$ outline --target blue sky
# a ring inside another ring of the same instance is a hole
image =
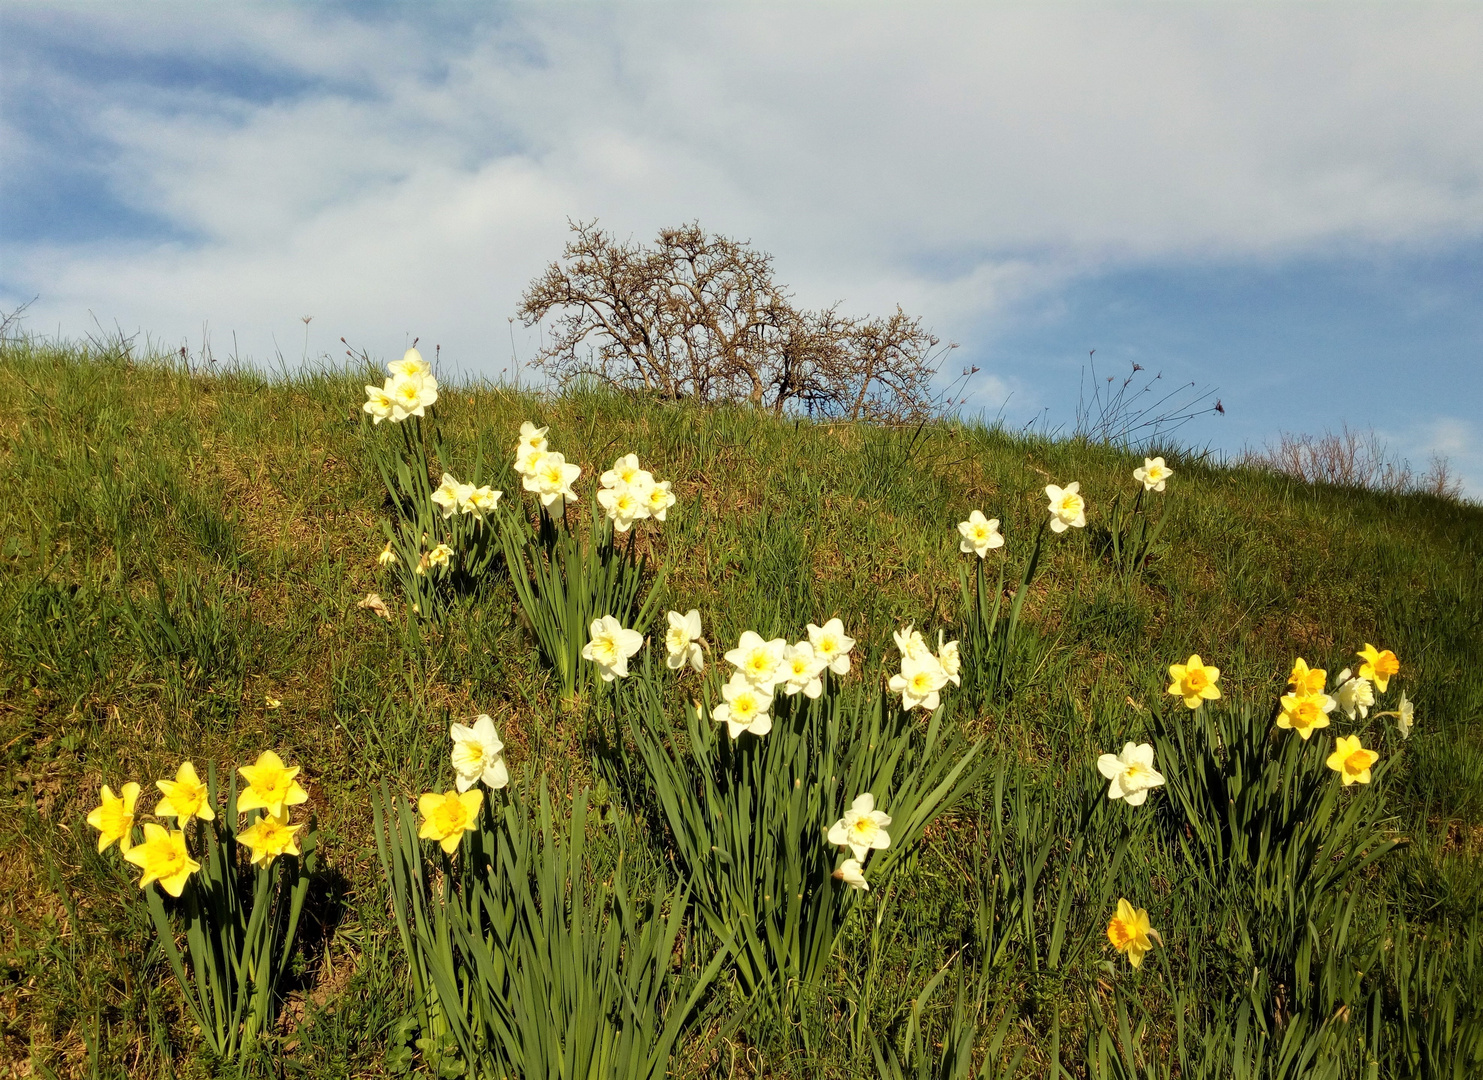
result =
[[[1130,363],[1218,390],[1228,414],[1191,423],[1181,436],[1233,452],[1286,431],[1371,427],[1417,466],[1442,451],[1482,495],[1483,489],[1483,7],[1420,5],[660,5],[366,5],[7,4],[0,17],[0,310],[32,298],[29,328],[74,337],[114,323],[168,345],[286,358],[310,354],[339,353],[338,339],[391,356],[417,335],[461,370],[497,376],[511,365],[511,317],[523,286],[561,250],[568,218],[596,218],[621,235],[649,239],[660,226],[693,220],[764,247],[801,302],[865,314],[902,306],[959,346],[946,371],[978,363],[969,409],[1068,425],[1089,349],[1109,374]],[[514,353],[530,356],[535,335],[515,326]]]

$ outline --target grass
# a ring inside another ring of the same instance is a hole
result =
[[[681,497],[663,530],[644,529],[639,544],[671,561],[664,606],[700,609],[709,641],[729,645],[746,629],[792,637],[836,614],[857,639],[856,668],[894,663],[891,632],[912,621],[931,637],[958,616],[957,522],[975,507],[1001,519],[1011,566],[1021,566],[1044,512],[1043,486],[1077,479],[1090,502],[1089,529],[1049,540],[1024,613],[1028,636],[1010,696],[960,720],[994,762],[965,803],[929,830],[919,854],[845,926],[829,981],[808,1004],[807,1037],[728,1002],[682,1045],[675,1066],[683,1076],[847,1077],[875,1067],[869,1032],[900,1050],[914,1038],[946,1044],[961,1009],[950,986],[916,1002],[935,975],[974,956],[995,866],[1043,868],[1016,878],[1031,931],[971,977],[983,1022],[1030,1075],[1109,1075],[1082,1049],[1124,1000],[1146,1024],[1143,1046],[1169,1048],[1192,997],[1231,997],[1249,973],[1221,898],[1187,872],[1164,816],[1141,817],[1117,870],[1116,891],[1148,908],[1168,947],[1138,973],[1104,947],[1098,838],[1113,835],[1105,799],[1087,824],[1079,803],[1097,754],[1152,737],[1170,664],[1195,652],[1221,667],[1224,696],[1268,714],[1295,655],[1335,671],[1366,641],[1397,651],[1418,722],[1384,779],[1386,828],[1407,843],[1361,872],[1352,926],[1377,952],[1375,1009],[1397,1024],[1409,969],[1389,946],[1401,919],[1417,941],[1476,944],[1483,862],[1483,508],[1428,496],[1311,485],[1170,450],[1168,556],[1127,579],[1096,558],[1098,511],[1131,485],[1131,454],[950,421],[911,431],[780,420],[743,409],[697,409],[578,389],[556,399],[485,385],[445,388],[437,408],[454,469],[483,451],[502,459],[524,418],[550,425],[551,444],[582,465],[581,493],[618,454],[633,451]],[[318,371],[271,379],[245,369],[204,374],[114,351],[6,340],[0,356],[0,881],[0,1076],[219,1076],[190,1027],[130,871],[83,823],[101,784],[169,776],[183,757],[240,765],[268,746],[305,767],[320,850],[286,1009],[250,1074],[316,1077],[392,1075],[408,1061],[410,997],[373,842],[372,793],[382,781],[406,794],[447,784],[447,724],[490,713],[519,785],[547,781],[563,797],[597,782],[587,740],[593,715],[562,710],[504,579],[462,599],[440,632],[412,620],[377,565],[385,490],[361,439],[361,372]],[[676,885],[657,834],[602,784],[593,796],[598,862],[622,848],[645,895]],[[390,623],[355,605],[371,590],[387,596]]]

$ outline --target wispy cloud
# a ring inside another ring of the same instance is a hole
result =
[[[1048,318],[1066,286],[1128,267],[1303,257],[1318,252],[1412,249],[1483,240],[1482,14],[1457,7],[1102,7],[517,7],[493,12],[269,5],[151,6],[10,8],[4,12],[4,264],[0,303],[41,294],[34,325],[82,331],[89,311],[167,339],[198,338],[204,320],[259,357],[300,334],[299,316],[315,314],[313,345],[325,349],[342,333],[376,352],[396,352],[410,333],[439,342],[465,369],[498,372],[510,353],[508,321],[524,284],[561,249],[567,218],[592,218],[636,238],[689,218],[765,247],[803,302],[879,311],[901,303],[980,359],[1028,320]],[[1035,373],[1001,365],[984,403],[1016,385],[1034,399]]]

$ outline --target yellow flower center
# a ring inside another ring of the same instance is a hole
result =
[[[1148,771],[1141,763],[1136,762],[1126,765],[1124,772],[1125,778],[1130,781],[1135,781],[1142,776]]]
[[[1208,678],[1205,671],[1202,667],[1189,669],[1185,676],[1184,682],[1186,691],[1192,694],[1197,693],[1205,688],[1208,684]]]
[[[595,660],[604,666],[613,666],[617,659],[617,650],[615,642],[611,639],[606,637],[600,637],[593,640],[593,655]]]
[[[932,681],[929,673],[922,671],[913,674],[911,681],[911,685],[914,692],[920,693],[929,689]]]
[[[1373,665],[1376,674],[1384,678],[1388,678],[1398,673],[1399,669],[1398,659],[1393,652],[1387,650],[1380,653]]]
[[[666,644],[670,652],[680,652],[687,648],[689,643],[689,637],[687,631],[683,628],[671,627],[666,634]]]
[[[453,764],[456,770],[462,773],[469,773],[483,770],[486,757],[485,747],[480,743],[466,740],[456,743],[452,754]]]
[[[1109,924],[1107,933],[1110,941],[1117,949],[1124,949],[1135,939],[1135,928],[1130,924],[1114,917]]]
[[[748,656],[748,667],[754,674],[764,674],[771,668],[771,660],[767,653],[761,650],[755,650]]]
[[[749,692],[744,692],[736,696],[732,703],[733,712],[743,717],[751,717],[758,709],[758,699]]]
[[[838,647],[838,641],[832,635],[826,635],[821,638],[819,648],[822,653],[828,654],[832,654],[836,652]]]
[[[1370,766],[1369,752],[1362,750],[1355,750],[1344,759],[1344,768],[1346,772],[1352,775],[1360,774]]]
[[[862,841],[872,838],[875,831],[875,824],[869,817],[861,816],[854,821],[850,828],[851,835]]]
[[[462,802],[456,797],[448,797],[439,803],[432,816],[432,824],[444,837],[463,830],[468,821],[468,814]]]

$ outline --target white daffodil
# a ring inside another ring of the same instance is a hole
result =
[[[970,514],[968,519],[958,524],[958,530],[961,536],[960,551],[964,553],[975,553],[981,558],[986,557],[989,550],[1004,546],[1004,537],[999,533],[999,519],[985,519],[982,513],[975,509]]]
[[[790,696],[801,693],[808,698],[815,699],[821,695],[823,688],[821,675],[827,669],[827,662],[816,654],[810,642],[802,641],[785,648],[782,669],[782,685],[785,694]]]
[[[1128,741],[1120,754],[1102,754],[1098,760],[1098,771],[1110,780],[1109,799],[1125,799],[1128,806],[1139,806],[1146,800],[1149,789],[1165,784],[1164,777],[1153,769],[1154,751],[1150,744],[1135,744]]]
[[[514,469],[516,473],[523,476],[529,471],[533,461],[547,450],[546,427],[537,428],[531,421],[524,421],[520,430],[520,437],[515,450],[515,460]]]
[[[582,658],[596,663],[603,681],[612,682],[615,678],[628,676],[627,663],[643,644],[643,635],[636,631],[622,627],[616,618],[610,615],[605,615],[591,623],[588,644],[583,647]]]
[[[893,638],[903,660],[917,660],[929,657],[933,654],[920,631],[915,630],[909,623],[905,630],[893,632]]]
[[[436,381],[432,376],[399,375],[390,380],[386,388],[392,400],[391,420],[401,422],[410,416],[425,416],[425,408],[434,404],[438,398]]]
[[[854,889],[862,891],[869,891],[870,887],[864,876],[862,865],[858,859],[851,858],[844,861],[834,872],[832,876]]]
[[[856,641],[844,634],[842,622],[838,617],[829,620],[821,627],[811,623],[807,625],[807,631],[816,655],[826,661],[829,670],[838,675],[846,675],[850,670],[850,653]]]
[[[874,795],[868,792],[857,797],[841,819],[828,829],[828,842],[841,847],[849,846],[856,860],[863,860],[871,849],[888,849],[891,839],[886,828],[892,821],[890,816],[874,808]]]
[[[771,730],[772,722],[769,712],[773,699],[771,689],[757,684],[738,671],[722,689],[723,703],[712,709],[712,718],[715,722],[727,724],[730,738],[735,741],[743,732],[749,732],[757,736],[764,736]]]
[[[635,522],[650,516],[645,491],[638,484],[621,484],[603,488],[597,495],[597,500],[618,533],[626,533]]]
[[[403,359],[387,364],[387,371],[391,376],[424,377],[431,375],[431,367],[425,361],[418,350],[410,347],[404,354]]]
[[[1407,697],[1403,690],[1398,703],[1397,718],[1398,728],[1404,740],[1408,738],[1413,725],[1414,711],[1414,704]]]
[[[492,720],[488,715],[480,714],[472,726],[453,723],[449,731],[453,744],[451,759],[456,775],[456,788],[461,794],[480,781],[489,789],[501,789],[509,783],[509,775],[502,756],[504,745],[498,736]]]
[[[652,475],[641,468],[637,455],[632,452],[617,459],[614,463],[613,468],[604,472],[600,478],[601,485],[606,488],[638,484],[647,486],[654,483]]]
[[[482,521],[485,515],[494,511],[503,492],[486,485],[472,490],[463,505],[466,512],[474,515],[478,520]]]
[[[902,707],[905,711],[919,706],[930,713],[940,705],[940,691],[948,681],[947,675],[935,656],[929,652],[920,658],[903,658],[900,674],[892,675],[888,684],[890,691],[902,695]]]
[[[737,648],[725,653],[725,659],[756,685],[767,690],[770,695],[783,673],[783,658],[787,643],[781,638],[766,641],[750,629],[742,634]]]
[[[1333,695],[1338,706],[1346,715],[1351,722],[1357,717],[1366,718],[1370,708],[1375,702],[1373,687],[1368,679],[1361,677],[1353,677],[1343,681]]]
[[[382,567],[388,567],[396,564],[399,560],[393,548],[392,542],[388,541],[384,549],[377,557],[378,564]]]
[[[957,686],[961,686],[960,672],[961,668],[961,661],[959,649],[959,641],[943,642],[943,632],[939,629],[938,638],[938,649],[936,658],[948,681]]]
[[[679,670],[687,665],[698,672],[703,670],[704,662],[701,644],[702,626],[698,610],[692,609],[685,614],[670,610],[667,614],[669,626],[665,640],[667,652],[666,665],[672,670]]]
[[[659,481],[651,484],[647,489],[645,496],[645,502],[650,516],[656,520],[662,522],[666,520],[667,512],[676,502],[676,496],[671,492],[671,481]]]
[[[550,507],[559,499],[564,501],[556,509],[563,509],[566,503],[576,501],[576,496],[571,486],[582,472],[579,466],[567,463],[561,452],[543,452],[532,464],[531,469],[524,475],[522,483],[525,490],[538,494],[543,506]]]
[[[372,418],[374,426],[391,416],[394,403],[389,390],[392,381],[388,379],[383,387],[365,386],[367,399],[362,407]]]
[[[429,566],[448,568],[454,549],[445,543],[440,543],[425,555]]]
[[[1065,531],[1070,527],[1082,528],[1086,525],[1085,508],[1085,501],[1079,493],[1079,482],[1074,482],[1063,488],[1053,485],[1046,486],[1045,493],[1049,500],[1048,509],[1051,515],[1050,527],[1053,532],[1060,533]]]
[[[1168,478],[1173,475],[1173,470],[1166,466],[1163,457],[1145,458],[1144,467],[1134,470],[1133,475],[1135,479],[1143,483],[1145,490],[1150,491],[1163,492]]]
[[[450,474],[444,473],[439,487],[431,493],[431,501],[441,508],[443,518],[451,517],[458,510],[460,486],[459,482]]]

